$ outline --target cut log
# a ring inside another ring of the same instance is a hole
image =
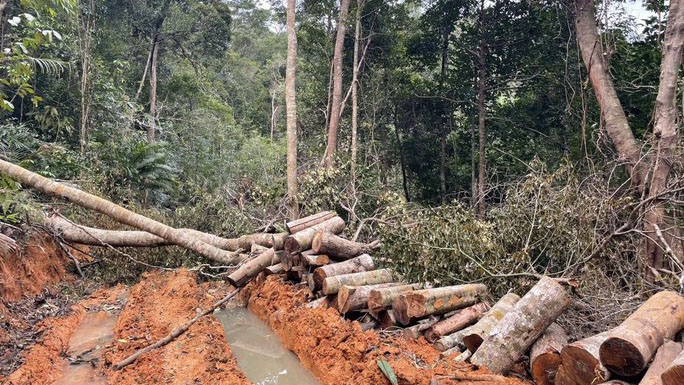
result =
[[[398,322],[403,325],[408,325],[417,320],[432,315],[443,314],[448,312],[475,304],[480,296],[484,295],[487,291],[487,287],[482,284],[469,284],[465,285],[451,286],[437,288],[420,290],[402,293],[392,302],[392,307]]]
[[[670,340],[666,340],[657,351],[654,358],[642,380],[639,383],[639,385],[664,385],[661,376],[672,363],[684,350],[684,343],[676,342]],[[684,378],[681,378],[679,383],[680,384],[684,383]]]
[[[269,250],[269,248],[264,246],[258,245],[260,244],[253,243],[251,246],[251,248],[250,253],[253,255],[258,255]]]
[[[267,267],[264,271],[265,275],[270,275],[283,273],[285,271],[284,270],[281,263],[280,263]]]
[[[324,296],[322,297],[317,299],[313,301],[306,304],[305,307],[308,308],[326,308],[330,307],[330,306],[332,302],[332,298],[328,296]]]
[[[397,324],[395,316],[393,310],[389,309],[390,310],[384,310],[380,311],[377,318],[381,329],[387,329],[396,326]]]
[[[601,333],[566,345],[561,351],[561,360],[564,371],[564,375],[572,384],[583,385],[590,385],[607,381],[611,376],[610,372],[602,365],[599,359],[599,347],[607,338],[607,333]]]
[[[305,265],[318,267],[330,264],[330,259],[327,255],[321,254],[311,254],[307,251],[302,253],[300,257],[302,261]]]
[[[223,250],[205,242],[190,234],[166,225],[131,211],[104,199],[69,186],[55,182],[49,179],[6,161],[0,159],[0,171],[6,174],[11,178],[25,185],[49,195],[53,195],[67,200],[82,207],[104,214],[117,221],[163,238],[169,242],[193,251],[214,261],[226,265],[231,265],[241,258],[240,253]]]
[[[489,304],[485,302],[480,302],[466,308],[458,310],[448,318],[441,321],[431,327],[425,331],[424,335],[427,341],[433,343],[443,336],[456,332],[478,321],[489,309]]]
[[[567,283],[547,277],[542,277],[539,282],[526,293],[516,304],[513,310],[507,314],[494,328],[470,359],[472,364],[488,367],[492,372],[499,374],[506,374],[510,369],[541,335],[572,302],[572,298]]]
[[[342,286],[362,286],[385,283],[389,283],[393,282],[393,278],[391,270],[387,269],[382,269],[380,270],[366,271],[362,272],[339,275],[325,278],[322,287],[322,292],[326,295],[336,294]]]
[[[464,335],[463,341],[467,349],[473,353],[477,350],[484,340],[501,320],[513,309],[515,305],[521,298],[515,293],[508,293],[501,298],[474,326],[470,328],[470,333]]]
[[[358,257],[339,263],[326,265],[315,269],[313,273],[314,274],[315,290],[321,290],[323,283],[326,278],[338,275],[370,271],[375,269],[375,265],[373,259],[370,255],[365,254]]]
[[[403,334],[405,338],[410,339],[416,340],[422,336],[424,332],[441,320],[439,316],[432,316],[428,318],[421,320],[415,325],[411,326],[404,329]]]
[[[252,234],[244,235],[238,238],[238,244],[241,249],[246,250],[251,250],[252,244],[257,244],[269,248],[273,248],[276,250],[282,250],[284,245],[285,240],[289,234],[285,233],[256,233]]]
[[[294,268],[293,267],[297,266],[301,264],[300,255],[299,253],[292,254],[285,251],[282,256],[280,261],[285,271],[290,271]]]
[[[312,251],[316,254],[326,254],[337,260],[346,260],[363,254],[370,253],[376,246],[372,244],[368,244],[360,243],[348,240],[326,231],[317,231],[313,239],[311,246]]]
[[[565,368],[562,363],[558,368],[554,378],[554,385],[579,385],[579,384],[569,377],[566,372],[566,368]]]
[[[530,356],[530,371],[533,379],[537,385],[554,385],[556,372],[561,363],[560,353],[562,349],[568,342],[568,337],[564,330],[561,326],[554,322],[548,327],[544,333],[532,346]]]
[[[384,283],[372,285],[360,286],[344,286],[339,289],[338,294],[338,309],[340,313],[344,314],[350,311],[354,311],[366,309],[368,305],[368,297],[371,290],[374,290],[402,285],[402,283],[396,283]]]
[[[333,211],[325,211],[315,214],[294,220],[286,223],[285,225],[286,229],[290,234],[294,234],[301,231],[321,223],[327,220],[337,216],[337,214]]]
[[[607,339],[601,344],[599,352],[602,364],[610,371],[624,377],[629,377],[641,373],[665,339],[673,339],[676,333],[684,328],[684,298],[674,291],[662,291],[652,296],[619,326],[609,331]]]
[[[415,290],[419,288],[419,284],[409,284],[383,289],[372,290],[369,294],[368,302],[369,314],[377,319],[380,312],[391,307],[393,301],[401,294],[406,292]]]
[[[455,349],[461,351],[465,350],[465,346],[463,342],[463,337],[470,332],[472,326],[466,328],[451,334],[442,337],[436,341],[433,345],[437,350],[444,352],[448,350]]]
[[[679,385],[684,384],[684,351],[673,361],[661,375],[662,385]]]
[[[341,233],[345,226],[345,223],[343,219],[337,216],[320,223],[288,236],[285,240],[284,249],[291,254],[299,253],[310,248],[316,232],[321,231],[325,231],[336,234]]]
[[[238,287],[243,285],[262,271],[268,267],[279,263],[279,259],[274,249],[272,248],[253,258],[245,263],[227,277],[227,279],[233,286]]]

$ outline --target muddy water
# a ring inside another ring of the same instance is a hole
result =
[[[301,364],[295,354],[284,348],[279,339],[266,324],[244,307],[236,307],[220,311],[215,314],[224,327],[227,340],[236,359],[241,369],[250,381],[258,385],[321,385]]]

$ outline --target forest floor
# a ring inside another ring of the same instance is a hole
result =
[[[237,365],[220,322],[213,316],[203,317],[185,333],[165,346],[143,355],[135,362],[119,371],[111,371],[111,364],[158,340],[230,291],[232,286],[218,282],[199,283],[195,273],[185,270],[145,273],[136,285],[97,288],[69,273],[70,258],[50,238],[33,235],[27,239],[22,252],[12,256],[0,256],[0,384],[195,384],[250,384]],[[380,359],[388,362],[402,385],[488,384],[521,385],[526,383],[516,378],[490,378],[485,369],[440,358],[439,352],[424,340],[409,340],[390,332],[362,331],[359,323],[342,318],[335,309],[310,309],[303,307],[311,294],[307,288],[286,282],[274,275],[251,282],[234,302],[244,304],[279,335],[284,345],[298,356],[302,364],[324,385],[344,384],[390,384],[377,366]]]

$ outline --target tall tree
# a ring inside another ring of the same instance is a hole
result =
[[[297,54],[297,40],[295,26],[295,14],[296,0],[288,0],[287,9],[287,26],[288,46],[286,64],[286,76],[285,83],[286,103],[287,125],[287,185],[290,213],[290,218],[294,219],[298,217],[298,204],[296,198],[298,190],[297,181],[297,126],[296,103],[296,90],[295,85]]]
[[[356,5],[356,12],[353,59],[353,67],[351,91],[352,103],[352,127],[351,150],[351,162],[350,173],[352,189],[354,194],[356,193],[356,167],[358,148],[357,138],[358,134],[358,94],[360,62],[361,23],[361,19],[364,0],[357,0]]]

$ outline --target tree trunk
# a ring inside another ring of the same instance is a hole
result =
[[[366,254],[340,263],[326,265],[315,269],[313,273],[315,285],[315,290],[319,290],[321,289],[326,278],[346,274],[370,271],[375,270],[375,265],[373,259],[370,255]]]
[[[288,0],[287,7],[287,39],[288,43],[286,63],[285,93],[286,103],[287,129],[287,185],[289,208],[289,215],[291,219],[297,218],[299,214],[298,202],[296,198],[298,193],[297,174],[297,126],[296,103],[296,87],[295,87],[297,52],[297,40],[295,26],[295,14],[296,0]]]
[[[338,296],[338,309],[342,315],[351,311],[356,311],[366,309],[368,306],[368,301],[369,293],[374,290],[402,285],[401,283],[383,283],[379,284],[362,286],[344,286],[339,289]]]
[[[284,246],[285,251],[291,254],[300,253],[310,248],[317,231],[325,231],[336,234],[342,232],[345,226],[344,220],[337,216],[323,222],[291,235],[286,238]]]
[[[308,251],[301,253],[301,257],[302,261],[305,265],[318,267],[323,266],[330,264],[330,260],[327,255],[323,255],[309,254]]]
[[[444,107],[447,103],[444,101],[439,101],[442,107],[440,113],[440,162],[439,169],[440,191],[440,200],[443,205],[446,201],[446,167],[447,147],[446,112]],[[449,50],[449,38],[451,34],[451,27],[447,25],[448,26],[443,26],[442,32],[441,67],[441,71],[440,88],[444,89],[444,84],[448,72]]]
[[[80,45],[82,57],[81,66],[82,67],[80,91],[81,103],[80,128],[80,153],[83,157],[87,149],[88,139],[88,125],[90,113],[91,99],[90,101],[91,82],[90,78],[93,35],[95,27],[95,8],[94,1],[90,0],[87,6],[87,14],[80,13],[80,39]]]
[[[639,383],[639,385],[664,385],[661,376],[672,363],[684,350],[684,343],[672,341],[668,340],[659,348],[652,363],[643,378]],[[679,384],[683,383],[681,380]]]
[[[354,42],[353,65],[351,92],[352,102],[352,122],[351,155],[350,176],[352,189],[352,193],[356,194],[356,168],[358,148],[357,136],[358,136],[358,93],[360,62],[361,21],[364,2],[364,0],[357,0],[356,4],[355,37]]]
[[[607,332],[608,338],[601,344],[599,352],[601,361],[608,370],[619,375],[628,377],[641,373],[646,367],[648,363],[665,339],[673,339],[676,333],[684,328],[684,298],[674,291],[662,291],[652,296],[619,326]]]
[[[477,350],[484,340],[488,337],[490,333],[503,318],[514,309],[515,305],[521,299],[516,293],[508,293],[501,298],[475,325],[469,328],[470,332],[464,335],[463,341],[466,347],[473,353]]]
[[[484,302],[481,302],[458,311],[453,315],[429,328],[424,334],[427,341],[433,343],[443,336],[456,332],[478,321],[490,308],[488,303]]]
[[[337,146],[337,141],[338,129],[341,116],[342,90],[343,67],[342,65],[345,30],[345,25],[350,4],[350,0],[341,0],[339,14],[332,66],[333,66],[333,96],[330,114],[330,121],[328,129],[328,138],[325,156],[325,164],[327,168],[331,168],[334,164],[335,153]]]
[[[282,250],[284,246],[284,243],[289,234],[286,233],[256,233],[240,236],[238,239],[238,244],[240,249],[247,250],[251,250],[252,245],[256,244],[277,250]]]
[[[264,271],[265,275],[272,275],[284,273],[284,270],[281,263],[280,263],[267,267]]]
[[[402,285],[389,288],[378,289],[370,290],[368,301],[369,314],[370,314],[377,319],[380,312],[391,307],[392,303],[400,294],[418,289],[418,285],[414,284],[410,284],[406,285]]]
[[[568,337],[563,328],[556,323],[552,323],[543,334],[532,346],[530,356],[530,369],[531,375],[536,385],[554,385],[556,373],[561,363],[561,358],[560,353],[562,349],[568,342]]]
[[[279,263],[279,259],[274,249],[272,248],[267,251],[255,257],[242,265],[235,271],[228,276],[227,279],[233,286],[238,287],[243,286],[248,281],[254,277],[259,273],[268,267]]]
[[[601,333],[572,343],[564,347],[561,351],[562,375],[560,368],[556,375],[556,382],[558,383],[559,376],[563,378],[564,383],[570,383],[580,385],[590,385],[606,381],[611,378],[611,374],[601,363],[599,357],[599,349],[601,344],[607,339],[607,333]]]
[[[479,218],[484,218],[486,209],[485,196],[486,164],[486,127],[485,123],[486,115],[486,108],[485,104],[486,92],[486,46],[483,38],[481,38],[477,49],[477,60],[478,76],[477,81],[478,97],[477,101],[479,144],[478,181],[477,209],[476,211]],[[481,0],[479,21],[480,27],[480,33],[484,33],[484,1]]]
[[[323,294],[328,295],[337,294],[339,290],[342,286],[362,286],[393,282],[393,278],[391,270],[387,269],[382,269],[380,270],[366,271],[362,272],[339,275],[328,277],[323,281],[322,288]]]
[[[408,325],[417,320],[432,315],[443,314],[448,312],[475,304],[479,298],[487,293],[487,287],[482,284],[468,284],[466,285],[451,286],[407,292],[399,295],[391,304],[398,322],[403,325]]]
[[[150,62],[149,91],[149,121],[147,129],[147,139],[150,143],[155,141],[156,137],[157,100],[157,85],[158,81],[157,76],[158,56],[159,40],[158,34],[155,34],[153,38],[152,54]]]
[[[669,364],[666,370],[662,373],[661,377],[662,381],[662,385],[679,385],[684,384],[684,352],[681,352],[674,361]]]
[[[329,219],[336,217],[338,215],[333,211],[324,211],[306,217],[297,219],[290,221],[285,224],[286,229],[290,234],[294,234],[301,231],[324,222]]]
[[[362,254],[370,253],[376,245],[355,242],[340,237],[325,231],[318,231],[313,238],[311,246],[312,250],[315,254],[325,254],[337,260],[345,260],[353,258]]]
[[[499,374],[506,374],[511,367],[544,332],[549,325],[572,303],[572,298],[566,286],[559,281],[548,277],[542,277],[538,283],[516,303],[514,309],[510,312],[498,323],[471,358],[471,363],[487,367],[493,372]]]
[[[432,345],[438,350],[444,352],[451,350],[450,354],[456,351],[460,352],[466,350],[465,346],[463,342],[463,337],[467,334],[472,330],[473,326],[471,326],[451,334],[443,336]]]
[[[232,264],[241,258],[240,254],[223,250],[202,241],[196,237],[189,234],[133,212],[101,198],[74,188],[55,182],[11,163],[0,160],[0,171],[6,174],[11,178],[25,185],[49,195],[54,195],[68,200],[78,205],[106,215],[119,222],[148,232],[165,239],[170,242],[196,252],[214,261],[227,265]]]
[[[403,334],[405,338],[410,339],[417,340],[422,336],[424,332],[433,326],[440,321],[441,316],[431,316],[431,317],[421,320],[415,325],[404,329]]]

